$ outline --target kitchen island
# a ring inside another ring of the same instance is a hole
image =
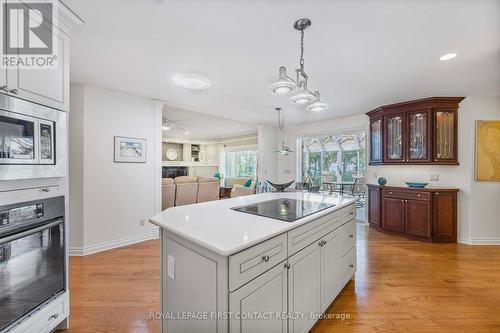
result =
[[[161,309],[162,331],[170,333],[183,332],[307,332],[315,323],[355,273],[356,251],[355,199],[299,192],[268,193],[171,208],[151,218],[150,222],[160,227],[161,251]],[[268,213],[279,198],[276,218],[259,216],[249,208],[246,213],[233,208],[268,203],[261,212]]]

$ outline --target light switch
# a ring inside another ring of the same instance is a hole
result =
[[[430,181],[439,181],[439,174],[430,174]]]
[[[168,277],[172,279],[173,280],[175,280],[175,258],[169,255],[168,254],[167,267],[168,273]]]

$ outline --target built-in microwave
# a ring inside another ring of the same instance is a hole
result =
[[[67,147],[66,142],[67,128],[65,112],[22,100],[6,95],[0,94],[0,180],[9,180],[35,178],[62,177],[66,175],[66,165],[67,161],[66,152]]]
[[[27,116],[18,113],[2,111],[0,109],[0,164],[55,164],[55,144],[54,121]]]

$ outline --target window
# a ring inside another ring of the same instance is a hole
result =
[[[327,174],[331,176],[332,180],[338,182],[343,181],[347,182],[355,180],[353,178],[364,176],[366,159],[365,136],[365,132],[358,132],[358,133],[335,135],[308,137],[302,138],[302,172],[302,179],[311,181],[315,185],[321,184],[321,178],[323,174]]]
[[[257,171],[257,150],[239,150],[237,151],[227,151],[225,154],[225,177],[248,177],[255,178]]]

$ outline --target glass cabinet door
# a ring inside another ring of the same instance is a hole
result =
[[[435,146],[434,161],[446,160],[450,161],[456,160],[455,142],[456,138],[455,130],[456,116],[455,111],[449,110],[445,110],[441,111],[435,111],[435,139],[434,137]]]
[[[385,119],[385,136],[386,140],[385,145],[386,145],[385,156],[385,160],[394,162],[401,161],[405,161],[404,154],[403,138],[404,122],[404,115],[395,115],[393,116],[387,116]]]
[[[425,112],[411,113],[408,116],[409,127],[408,150],[408,160],[420,161],[424,161],[429,159],[428,147],[429,139],[429,115],[427,111],[423,111]]]
[[[381,162],[382,160],[382,121],[383,120],[379,119],[378,120],[372,121],[370,125],[370,129],[371,137],[370,139],[371,143],[371,162]]]

